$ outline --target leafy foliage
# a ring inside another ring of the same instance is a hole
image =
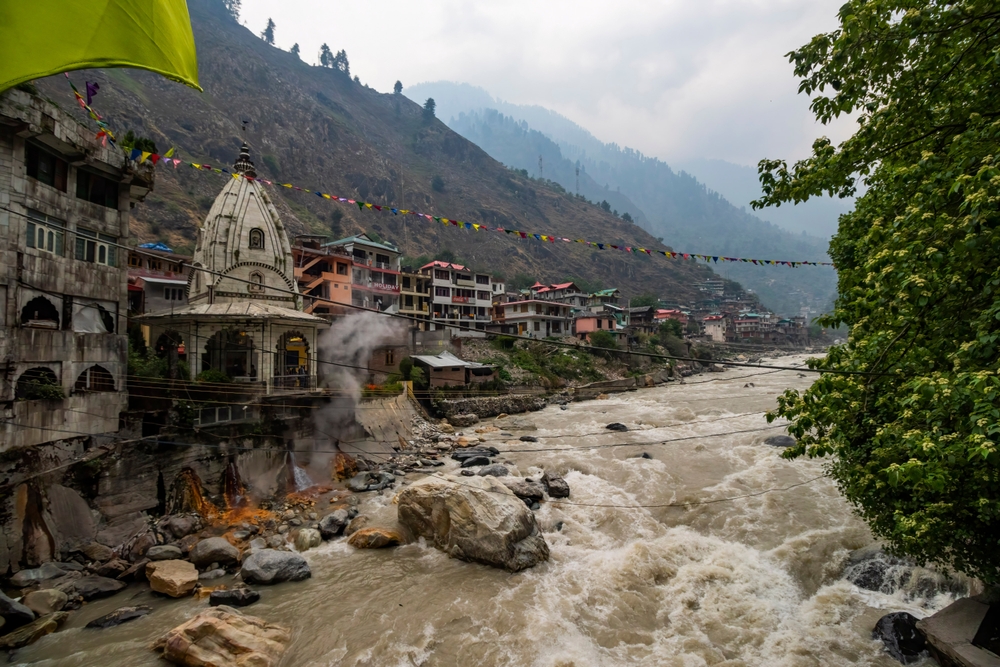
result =
[[[147,137],[137,136],[132,130],[128,130],[118,143],[124,151],[129,151],[135,149],[142,151],[153,153],[158,153],[155,142]]]
[[[592,350],[595,353],[610,358],[618,354],[607,350],[617,348],[617,342],[614,335],[604,330],[592,332],[589,337],[590,343],[593,348],[604,348]]]
[[[790,418],[789,432],[800,440],[785,456],[832,456],[829,472],[872,529],[898,552],[950,566],[994,584],[1000,582],[1000,408],[1000,93],[995,72],[1000,45],[1000,12],[994,2],[967,0],[947,3],[851,0],[840,9],[840,28],[789,54],[803,92],[814,95],[811,108],[823,124],[844,114],[856,114],[859,130],[837,147],[824,137],[814,143],[812,156],[790,167],[782,160],[763,160],[759,166],[764,195],[754,206],[801,201],[824,192],[844,196],[856,193],[859,174],[866,188],[854,211],[842,217],[830,251],[840,274],[834,313],[820,321],[825,326],[849,325],[848,339],[812,365],[823,369],[865,372],[861,375],[824,374],[805,392],[786,391],[771,418]]]
[[[204,383],[232,383],[232,378],[224,372],[214,369],[209,369],[200,372],[195,378],[197,382]]]

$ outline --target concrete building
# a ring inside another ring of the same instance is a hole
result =
[[[489,274],[477,273],[462,265],[441,261],[433,261],[420,268],[420,272],[429,282],[431,319],[435,329],[445,328],[450,325],[456,327],[453,332],[454,336],[474,335],[476,333],[458,329],[456,325],[479,331],[485,331],[487,323],[491,321],[491,311],[493,300],[492,278]]]
[[[323,248],[340,248],[352,257],[351,291],[351,305],[379,311],[397,312],[399,306],[400,284],[400,251],[394,246],[376,242],[364,233],[324,244]]]
[[[322,246],[320,237],[296,237],[296,242],[292,249],[295,279],[303,296],[304,312],[327,318],[343,315],[350,311],[353,304],[352,289],[353,257],[347,250],[340,246]]]
[[[401,284],[399,313],[415,319],[410,321],[409,326],[425,332],[431,327],[430,300],[431,281],[424,275],[409,267],[403,267],[400,278]]]
[[[727,321],[725,315],[709,315],[703,319],[704,332],[707,337],[714,342],[726,342],[726,337]]]
[[[604,331],[616,336],[616,338],[625,335],[624,330],[619,330],[617,322],[613,314],[609,313],[582,312],[575,315],[573,322],[573,335],[582,340],[590,341],[590,335],[598,331]]]
[[[187,285],[190,268],[191,256],[174,253],[161,244],[148,243],[138,246],[142,251],[128,251],[128,284],[129,314],[136,315],[179,308],[187,305]]]
[[[590,295],[583,292],[572,282],[542,286],[538,282],[530,290],[531,299],[554,301],[567,304],[580,309],[586,308],[590,301]]]
[[[11,89],[0,95],[0,370],[0,452],[55,441],[119,431],[119,414],[126,406],[125,378],[127,370],[127,255],[120,246],[128,241],[130,206],[144,197],[153,186],[152,166],[138,167],[128,162],[120,150],[102,146],[91,129],[83,126],[53,104],[27,92]]]
[[[495,367],[465,360],[459,358],[446,351],[434,356],[426,355],[414,355],[412,359],[416,365],[425,371],[428,383],[431,388],[441,388],[451,386],[460,386],[485,383],[495,378]]]
[[[158,350],[163,345],[185,345],[190,381],[203,371],[216,371],[265,395],[280,391],[306,391],[316,388],[316,344],[318,333],[327,327],[327,321],[303,311],[303,300],[298,291],[291,248],[279,216],[263,186],[259,183],[245,143],[232,170],[249,178],[230,178],[216,199],[198,233],[188,286],[188,307],[150,313],[136,319],[150,328],[150,338]]]
[[[534,337],[563,336],[573,335],[573,319],[571,306],[555,302],[540,300],[524,300],[498,304],[493,308],[494,314],[492,329],[501,333],[522,335]]]

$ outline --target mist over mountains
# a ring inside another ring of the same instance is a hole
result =
[[[719,161],[695,161],[687,169],[705,176],[711,187],[687,171],[676,171],[663,162],[632,149],[604,143],[568,119],[540,106],[517,105],[496,100],[481,88],[448,82],[418,84],[403,91],[414,101],[434,97],[439,115],[450,127],[505,164],[551,180],[594,201],[606,201],[620,213],[629,213],[636,223],[676,250],[703,254],[745,256],[769,259],[825,260],[828,237],[812,236],[801,232],[806,227],[831,233],[835,228],[837,215],[848,207],[844,201],[821,201],[751,214],[748,203],[757,194],[755,170]],[[719,265],[718,272],[759,293],[767,305],[785,314],[798,313],[804,306],[815,314],[829,309],[836,287],[836,273],[829,269],[772,270],[750,265]],[[780,218],[798,234],[760,218],[780,211]]]

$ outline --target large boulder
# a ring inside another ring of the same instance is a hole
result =
[[[11,585],[18,588],[28,587],[37,582],[57,578],[62,576],[67,572],[53,563],[47,562],[37,568],[22,570],[13,575],[10,580]]]
[[[275,584],[287,581],[299,581],[311,577],[311,571],[308,564],[303,557],[296,553],[267,549],[263,549],[252,554],[244,560],[241,571],[241,576],[244,582],[251,584]]]
[[[183,597],[191,593],[198,582],[198,571],[192,563],[180,560],[150,561],[146,567],[146,573],[151,589],[156,592],[176,598]]]
[[[239,562],[239,550],[222,537],[213,537],[202,540],[196,544],[189,554],[190,561],[200,568],[213,563],[225,564]]]
[[[276,667],[291,638],[291,631],[286,627],[268,622],[259,618],[242,614],[234,608],[226,606],[216,606],[203,611],[185,623],[171,630],[155,642],[152,649],[162,651],[163,658],[175,664],[193,667]]]
[[[78,551],[92,561],[103,562],[110,560],[114,555],[113,549],[105,545],[96,542],[92,542],[79,547]]]
[[[325,516],[320,520],[318,528],[322,538],[328,540],[341,534],[351,519],[350,511],[346,509],[339,509]]]
[[[482,563],[518,572],[548,559],[549,550],[529,508],[495,477],[457,478],[450,476],[424,478],[402,491],[397,496],[398,520],[416,536],[425,538],[453,557]]]
[[[552,498],[568,498],[570,495],[570,489],[568,483],[561,477],[546,471],[543,475],[542,482],[548,494]]]
[[[374,471],[365,471],[351,478],[348,482],[348,488],[354,492],[375,491],[383,489],[395,482],[395,477],[390,473]]]
[[[35,618],[35,614],[30,608],[25,605],[15,601],[0,592],[0,617],[4,622],[3,627],[5,631],[9,631],[32,622]]]
[[[881,641],[889,654],[895,659],[903,664],[908,664],[918,661],[927,655],[927,649],[925,637],[917,628],[918,619],[907,612],[894,612],[881,617],[872,631],[872,639]]]
[[[24,605],[30,609],[39,616],[43,616],[54,612],[61,611],[68,601],[68,596],[62,591],[54,589],[45,589],[31,592],[25,595],[22,601]]]
[[[460,414],[449,417],[449,421],[452,426],[462,428],[471,426],[479,421],[479,417],[473,413],[469,413],[465,414]]]
[[[362,528],[351,535],[347,543],[356,548],[373,549],[397,546],[405,541],[403,537],[396,531],[380,527]]]
[[[797,442],[795,438],[791,436],[782,434],[768,437],[764,440],[764,444],[771,446],[785,448],[795,446]]]
[[[544,498],[544,488],[539,482],[517,477],[502,477],[500,481],[530,507],[533,503],[540,503]]]
[[[492,464],[484,466],[476,474],[482,477],[488,476],[499,477],[504,477],[509,475],[510,473],[509,469],[505,466],[501,464]]]
[[[318,530],[307,528],[303,528],[298,531],[294,539],[294,545],[297,551],[304,551],[319,546],[322,542],[321,534]]]
[[[466,459],[462,461],[461,466],[462,468],[466,468],[482,466],[488,466],[491,464],[491,460],[486,456],[474,456]]]
[[[0,650],[11,650],[27,646],[42,637],[56,631],[69,616],[68,612],[56,612],[37,619],[11,632],[0,637]]]

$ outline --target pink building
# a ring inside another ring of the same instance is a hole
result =
[[[574,320],[574,335],[582,340],[590,341],[590,334],[599,331],[606,331],[617,336],[616,323],[614,316],[609,313],[586,313],[578,314]]]

